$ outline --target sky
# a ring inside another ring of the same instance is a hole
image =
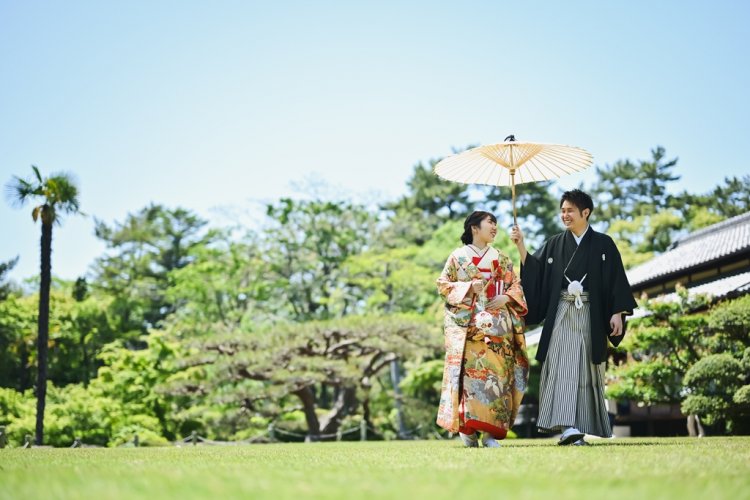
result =
[[[266,2],[244,1],[38,1],[0,0],[0,182],[4,187],[15,176],[30,177],[32,163],[45,174],[67,171],[77,180],[84,216],[68,217],[54,232],[52,274],[69,280],[85,274],[104,247],[93,235],[94,218],[112,224],[152,202],[192,209],[215,225],[257,223],[258,206],[285,196],[298,196],[320,183],[330,193],[362,200],[388,200],[403,195],[415,164],[448,155],[454,148],[499,142],[512,133],[520,140],[576,145],[593,153],[595,165],[606,166],[620,159],[648,159],[652,147],[665,146],[668,158],[679,157],[676,188],[705,193],[725,177],[750,174],[747,150],[750,90],[750,3],[742,1],[490,1]],[[0,262],[21,256],[10,277],[19,280],[38,274],[40,228],[31,222],[31,206],[12,208],[4,189],[0,207]],[[592,178],[594,169],[560,180],[561,187],[571,187]]]

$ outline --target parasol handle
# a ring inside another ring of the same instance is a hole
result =
[[[515,179],[515,170],[511,170],[510,173],[511,177],[512,199],[513,215],[514,225],[517,225],[517,219],[516,202]]]
[[[515,161],[513,155],[513,145],[510,145],[509,148],[510,170],[511,179],[512,197],[512,201],[513,215],[514,225],[517,225],[516,199],[515,186]],[[506,137],[505,141],[515,142],[515,138],[513,134]]]

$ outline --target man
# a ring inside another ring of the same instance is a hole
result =
[[[542,364],[538,426],[542,432],[562,432],[559,445],[585,445],[584,434],[609,437],[612,433],[604,397],[604,373],[607,354],[607,337],[615,345],[619,344],[625,331],[624,317],[631,314],[637,305],[632,295],[619,252],[609,236],[594,231],[589,225],[589,218],[594,208],[591,196],[577,189],[563,193],[560,203],[560,217],[567,230],[552,237],[532,256],[525,247],[523,233],[517,225],[512,228],[511,238],[521,254],[521,280],[528,306],[527,323],[534,324],[545,321],[536,357]]]

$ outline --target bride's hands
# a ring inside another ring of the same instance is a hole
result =
[[[508,303],[509,299],[508,295],[503,294],[493,298],[487,305],[485,309],[493,311],[498,311]]]

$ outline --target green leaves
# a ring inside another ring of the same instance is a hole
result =
[[[747,333],[750,329],[750,317],[747,313],[749,296],[717,305],[708,314],[697,312],[707,306],[706,297],[689,298],[683,289],[677,289],[681,300],[677,303],[649,301],[645,304],[653,315],[632,321],[629,334],[621,346],[631,354],[627,362],[610,370],[613,381],[607,389],[608,396],[618,399],[628,399],[646,404],[682,402],[682,411],[687,414],[697,414],[710,423],[719,423],[732,430],[749,413],[744,401],[744,386],[750,383],[750,339]]]
[[[43,180],[39,170],[36,166],[32,165],[31,167],[39,184],[43,184]]]
[[[37,166],[31,166],[35,179],[27,180],[15,176],[7,188],[11,204],[18,206],[22,206],[32,198],[38,198],[41,204],[32,209],[32,218],[35,223],[40,219],[45,224],[61,223],[57,213],[79,214],[79,197],[78,189],[71,175],[59,173],[43,178]]]
[[[706,417],[708,422],[713,422],[727,420],[731,421],[733,416],[747,412],[749,408],[745,400],[746,389],[741,389],[747,378],[747,374],[739,361],[730,354],[715,354],[706,357],[695,363],[688,371],[685,377],[684,382],[689,394],[682,405],[683,412],[688,412]]]

